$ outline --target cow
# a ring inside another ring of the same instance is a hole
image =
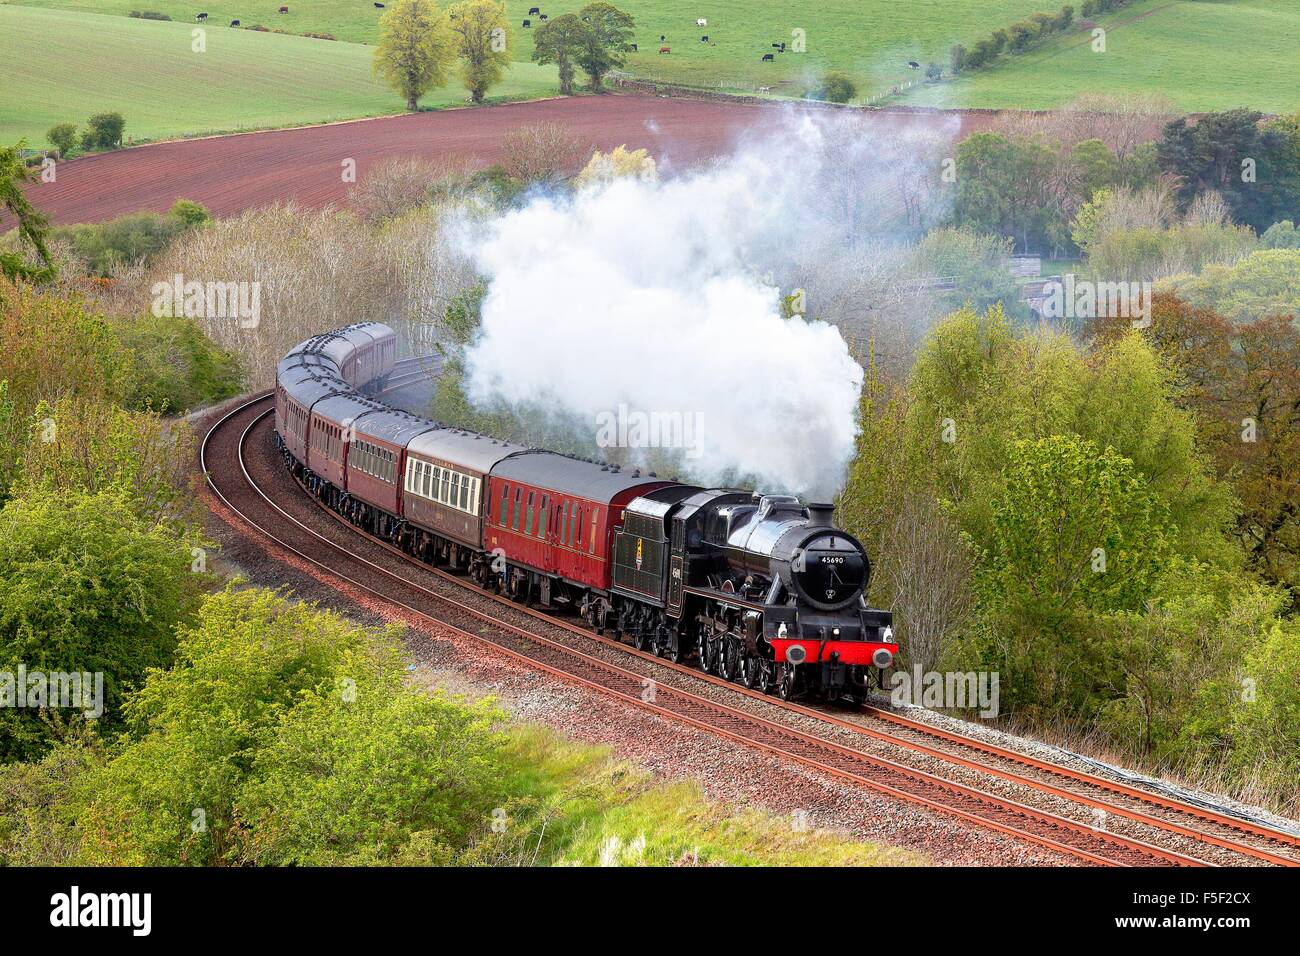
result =
[[[698,18],[696,21],[696,25],[700,27],[707,27],[708,23],[706,18]]]
[[[373,5],[376,9],[385,9],[385,4],[381,2],[374,2]]]
[[[660,41],[662,43],[666,42],[666,35],[661,34]]]
[[[208,13],[204,12],[200,12],[196,17],[196,21],[203,22],[208,19]]]
[[[535,6],[529,8],[528,13],[529,16],[540,14],[540,8]]]
[[[705,35],[701,36],[701,42],[705,43],[709,43],[710,42],[709,37],[708,35]]]
[[[638,52],[638,45],[635,43],[630,43],[630,52]]]
[[[540,14],[539,16],[539,20],[542,21],[547,21],[549,16],[550,15],[544,14]]]
[[[282,6],[278,8],[278,13],[282,14],[286,14],[289,12],[289,8],[286,6]]]
[[[522,28],[531,28],[531,19],[524,19],[522,22]]]
[[[774,54],[769,53],[763,55],[761,59],[763,61],[774,61]]]
[[[661,54],[667,54],[671,52],[670,47],[668,46],[661,46],[658,51]]]
[[[773,49],[780,49],[785,45],[782,43],[772,43],[771,45]]]
[[[230,27],[238,27],[241,25],[241,21],[239,19],[235,19],[230,22]]]
[[[915,70],[920,68],[919,62],[915,61],[909,61],[907,66],[911,69]]]
[[[772,88],[769,86],[760,86],[757,88],[757,92],[762,93],[770,93]]]

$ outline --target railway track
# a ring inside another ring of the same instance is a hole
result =
[[[1300,841],[1288,834],[1015,752],[879,708],[865,708],[866,724],[797,704],[785,703],[683,665],[676,665],[579,626],[485,592],[457,576],[422,563],[351,526],[303,494],[288,504],[308,517],[330,516],[333,535],[315,529],[272,497],[265,463],[245,454],[254,433],[270,447],[270,395],[252,400],[221,417],[203,438],[199,457],[213,493],[235,515],[271,542],[350,585],[426,620],[435,621],[535,668],[657,714],[881,793],[1097,865],[1202,865],[1234,861],[1270,865],[1300,865],[1287,851],[1300,850]],[[987,778],[976,787],[861,748],[869,739]],[[392,569],[408,562],[430,576],[503,608],[491,614]],[[556,628],[628,656],[624,661],[611,661],[538,632]],[[721,687],[780,709],[768,718],[717,699]],[[995,784],[1012,784],[1062,805],[1060,813],[1012,799]],[[815,733],[792,725],[786,714],[835,730],[836,734]],[[668,670],[672,681],[646,677],[645,666]],[[1137,833],[1113,830],[1116,823]]]

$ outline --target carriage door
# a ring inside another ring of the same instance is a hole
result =
[[[682,609],[684,575],[685,517],[678,517],[673,520],[671,540],[671,554],[669,568],[668,597],[667,601],[669,614],[674,617],[679,617]]]

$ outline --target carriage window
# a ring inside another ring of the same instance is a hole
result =
[[[538,537],[545,539],[547,531],[548,507],[548,495],[543,495],[541,499],[539,521]]]
[[[535,493],[530,491],[528,495],[524,527],[524,533],[530,535],[534,534],[535,530],[535,513],[534,509]]]
[[[589,540],[589,549],[590,553],[594,554],[597,540],[597,533],[598,513],[593,511],[592,516],[592,528]]]
[[[502,528],[506,527],[508,514],[509,492],[509,484],[504,484],[502,490],[497,522]]]
[[[440,502],[447,503],[450,501],[451,476],[450,470],[444,469],[442,474]]]
[[[478,515],[480,510],[480,489],[481,481],[477,478],[471,479],[469,503],[469,510],[471,514]]]
[[[456,507],[460,494],[461,477],[458,473],[452,472],[451,481],[451,492],[447,503],[453,507]]]
[[[583,514],[582,510],[579,506],[576,510],[575,525],[576,529],[575,536],[576,545],[580,547],[582,544],[582,522]]]
[[[522,490],[516,486],[514,497],[514,501],[511,524],[512,529],[517,531],[519,528],[521,503],[522,497]]]
[[[462,511],[469,511],[469,500],[470,484],[471,480],[468,476],[464,476],[461,480],[459,506]]]

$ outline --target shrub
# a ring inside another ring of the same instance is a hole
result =
[[[85,150],[118,148],[121,144],[125,125],[125,121],[120,113],[109,112],[93,115],[87,121],[87,129],[81,134],[81,146]]]
[[[61,158],[66,158],[77,146],[77,130],[75,124],[69,123],[61,123],[51,128],[46,135],[48,142],[57,149]]]
[[[147,212],[124,215],[104,223],[58,227],[53,231],[53,235],[70,243],[74,254],[85,262],[88,270],[97,275],[109,276],[122,267],[133,263],[147,260],[164,248],[176,236],[186,228],[186,223],[179,218]]]
[[[134,366],[133,387],[127,397],[128,405],[137,408],[148,408],[176,415],[238,394],[242,379],[242,372],[237,358],[231,353],[217,347],[203,332],[196,321],[189,318],[143,314],[115,324],[121,340],[131,353]]]
[[[171,17],[160,12],[154,11],[131,11],[128,17],[141,19],[161,21],[171,21]]]
[[[856,84],[847,75],[837,72],[833,72],[825,75],[822,79],[820,87],[813,94],[816,99],[837,103],[849,103],[857,94]]]
[[[926,72],[927,78],[932,81],[937,81],[942,78],[943,72],[943,67],[938,63],[931,62],[927,67]]]
[[[176,218],[188,226],[199,225],[211,221],[212,217],[207,208],[201,204],[187,199],[178,199],[169,210],[168,215]]]

